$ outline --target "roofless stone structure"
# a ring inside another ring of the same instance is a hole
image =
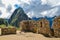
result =
[[[42,19],[37,21],[38,24],[37,24],[39,28],[38,32],[39,30],[39,33],[43,34],[47,36],[50,36],[51,34],[51,32],[49,22],[47,19],[43,18]]]
[[[54,31],[54,36],[56,37],[60,37],[60,16],[56,17],[55,18],[53,21],[53,26],[52,27]]]
[[[37,21],[29,20],[25,20],[21,22],[20,21],[20,25],[21,31],[25,31],[26,32],[27,31],[32,32],[39,33],[43,34],[47,36],[50,36],[51,32],[49,22],[47,19],[43,18],[42,19]]]

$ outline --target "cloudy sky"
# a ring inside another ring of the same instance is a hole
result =
[[[28,17],[32,18],[33,17],[38,17],[36,18],[40,17],[44,17],[47,16],[48,17],[59,16],[60,14],[60,0],[0,0],[0,18],[7,18],[8,19],[12,14],[16,8],[21,7],[22,7],[25,12],[28,16]]]

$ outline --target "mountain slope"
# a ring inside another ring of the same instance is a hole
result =
[[[18,26],[17,27],[19,26],[19,22],[21,22],[23,20],[30,20],[30,18],[26,15],[21,7],[20,7],[16,9],[13,13],[9,20],[9,23],[14,26]]]

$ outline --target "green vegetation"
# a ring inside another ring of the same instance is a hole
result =
[[[9,23],[11,25],[17,27],[19,27],[20,24],[19,23],[23,20],[29,20],[27,19],[31,20],[30,19],[25,13],[24,10],[20,7],[14,11],[10,18]]]
[[[0,28],[3,28],[7,26],[3,24],[1,26],[0,24]]]
[[[17,30],[19,30],[21,29],[16,27]]]
[[[0,28],[5,28],[7,26],[3,24],[1,26],[0,24]],[[14,26],[9,25],[8,28],[12,28]]]
[[[9,28],[13,27],[14,26],[9,25],[8,20],[0,18],[0,28],[8,27]]]
[[[20,29],[16,27],[9,24],[8,21],[8,20],[0,18],[0,28],[7,28],[5,27],[9,28],[13,28],[14,27],[18,30]]]

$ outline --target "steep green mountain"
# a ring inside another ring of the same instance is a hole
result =
[[[23,20],[30,20],[30,19],[25,13],[21,7],[20,7],[16,9],[13,13],[9,20],[9,23],[14,26],[19,27],[19,23]]]

